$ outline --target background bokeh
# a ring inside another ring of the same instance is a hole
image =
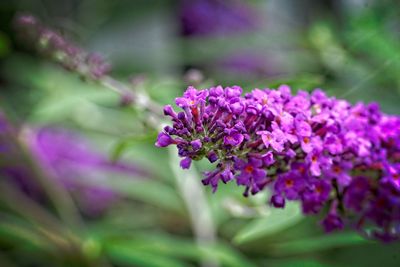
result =
[[[35,54],[31,43],[18,41],[12,23],[17,13],[30,13],[89,51],[99,52],[113,65],[111,76],[126,83],[133,92],[141,92],[161,105],[172,103],[190,84],[203,88],[213,85],[238,85],[247,90],[287,84],[296,90],[322,88],[330,95],[352,101],[378,102],[386,113],[400,114],[400,3],[395,0],[323,0],[280,1],[276,0],[130,0],[117,1],[97,0],[1,0],[0,8],[0,266],[278,266],[400,266],[399,243],[384,244],[364,239],[351,230],[327,235],[320,230],[318,217],[303,217],[297,205],[289,206],[284,210],[274,210],[267,205],[268,192],[247,199],[235,184],[222,185],[215,194],[201,185],[201,171],[180,171],[177,159],[168,150],[154,147],[157,131],[150,122],[149,115],[142,108],[121,105],[121,97],[93,81],[88,81]],[[205,161],[195,165],[198,170],[206,170],[210,167]]]

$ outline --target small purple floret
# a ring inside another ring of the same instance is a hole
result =
[[[188,157],[183,159],[182,159],[180,163],[181,168],[184,169],[189,169],[191,165],[192,160]]]
[[[174,144],[175,142],[169,135],[163,132],[162,132],[158,135],[157,142],[154,144],[158,147],[166,147],[170,145],[170,144]]]

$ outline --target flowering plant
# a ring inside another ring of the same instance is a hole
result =
[[[164,114],[172,119],[173,126],[166,126],[158,136],[156,146],[165,147],[172,144],[177,146],[179,156],[183,158],[180,164],[185,170],[190,167],[192,160],[199,160],[205,157],[212,163],[216,164],[215,169],[204,173],[203,185],[210,185],[215,193],[220,181],[224,184],[234,179],[238,185],[245,187],[244,195],[255,194],[269,186],[273,192],[270,201],[275,208],[285,208],[285,201],[301,201],[303,214],[327,213],[321,223],[327,232],[343,228],[345,221],[352,222],[359,230],[366,230],[373,226],[372,234],[379,239],[390,240],[397,238],[400,230],[400,181],[399,177],[400,163],[400,117],[382,113],[376,103],[367,104],[359,103],[352,105],[347,101],[328,96],[318,88],[310,94],[301,90],[294,96],[288,86],[282,84],[277,90],[269,89],[256,89],[242,96],[242,89],[237,86],[223,88],[219,86],[201,90],[189,86],[182,97],[176,98],[176,105],[184,111],[176,113],[170,104],[164,107]]]
[[[310,3],[295,6],[279,1],[207,0],[180,0],[149,3],[145,1],[66,1],[42,4],[19,3],[3,5],[0,40],[0,266],[216,266],[377,266],[398,266],[399,242],[383,245],[381,241],[400,240],[399,215],[399,119],[400,105],[398,48],[395,27],[399,21],[391,4],[387,9],[378,1],[354,4]],[[248,89],[268,84],[270,89],[243,90],[237,86],[224,88],[216,84],[246,84]],[[313,88],[317,85],[330,90],[298,91],[293,88]],[[379,102],[382,110],[375,104],[355,103],[359,100]],[[196,167],[204,171],[203,177]]]

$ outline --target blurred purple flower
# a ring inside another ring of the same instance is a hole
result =
[[[113,162],[103,155],[97,152],[80,136],[68,130],[60,128],[42,128],[35,131],[27,130],[22,142],[18,137],[18,132],[12,128],[0,110],[0,172],[7,180],[20,188],[22,192],[36,200],[42,202],[46,200],[41,187],[35,177],[38,173],[34,171],[32,163],[27,161],[27,153],[21,148],[26,145],[29,154],[45,175],[59,183],[72,194],[77,201],[83,213],[93,216],[99,215],[117,200],[120,196],[105,184],[111,175],[119,175],[141,177],[149,177],[150,173],[140,167],[130,163]]]
[[[242,35],[260,31],[263,27],[264,19],[261,11],[255,6],[247,1],[241,0],[180,0],[179,15],[182,36],[189,38],[194,37],[198,39],[210,38],[222,38],[232,36]],[[204,68],[218,72],[222,75],[243,76],[251,76],[249,77],[282,74],[280,70],[282,65],[274,54],[259,50],[249,49],[246,45],[246,48],[240,47],[236,48],[231,51],[228,50],[210,62],[205,63]]]
[[[326,232],[330,232],[342,229],[344,228],[344,224],[342,219],[340,215],[337,214],[336,207],[334,209],[328,213],[326,217],[321,221],[321,223],[323,227]]]
[[[180,17],[182,28],[182,34],[185,36],[206,36],[230,34],[235,33],[252,30],[257,28],[259,24],[259,19],[256,10],[251,8],[245,1],[235,0],[181,0],[180,13]]]
[[[67,189],[75,195],[84,211],[90,214],[99,214],[114,202],[119,196],[104,184],[110,175],[133,175],[143,177],[148,177],[149,173],[138,166],[117,162],[112,162],[108,158],[97,152],[80,136],[68,130],[60,128],[42,128],[27,135],[26,141],[32,155],[45,172],[62,184]]]
[[[257,51],[250,51],[241,49],[223,56],[219,59],[212,65],[210,65],[210,68],[215,68],[220,71],[224,74],[239,75],[246,75],[251,77],[264,76],[266,75],[271,76],[282,74],[282,64],[275,55],[270,52],[266,52],[261,50]]]

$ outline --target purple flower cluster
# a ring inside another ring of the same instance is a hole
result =
[[[327,213],[321,223],[327,232],[343,228],[346,222],[369,234],[385,240],[400,237],[400,117],[382,113],[377,104],[367,104],[359,103],[352,105],[347,101],[328,96],[321,90],[317,89],[311,93],[300,91],[294,96],[288,86],[282,85],[277,90],[269,89],[256,89],[242,96],[242,89],[237,86],[223,88],[220,86],[202,90],[189,87],[182,97],[176,98],[176,105],[184,111],[176,113],[169,104],[164,109],[164,113],[172,119],[173,125],[165,127],[158,137],[156,146],[165,147],[172,144],[177,146],[182,168],[189,168],[192,160],[199,160],[205,157],[216,166],[214,170],[205,173],[203,184],[211,186],[215,192],[220,182],[226,183],[234,179],[237,184],[245,187],[244,195],[255,194],[267,186],[272,190],[271,204],[278,208],[283,208],[286,201],[301,201],[303,214]]]
[[[106,75],[111,69],[111,65],[105,61],[101,55],[94,53],[89,53],[69,40],[65,38],[58,32],[40,23],[40,21],[35,17],[31,15],[21,15],[16,18],[15,25],[22,39],[29,43],[33,42],[42,54],[55,60],[68,70],[75,70],[85,77],[92,79],[99,79]]]

